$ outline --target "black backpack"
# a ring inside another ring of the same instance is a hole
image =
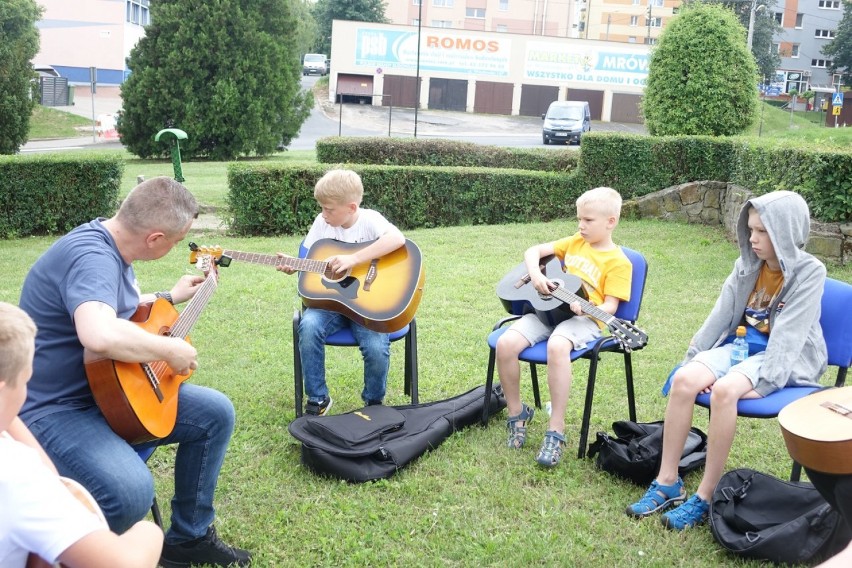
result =
[[[712,498],[709,518],[712,534],[723,547],[736,554],[786,564],[796,564],[817,562],[835,554],[849,543],[852,533],[837,511],[833,509],[810,483],[784,481],[769,475],[749,469],[736,469],[723,475],[716,487]]]
[[[597,432],[596,441],[589,445],[588,458],[596,457],[596,465],[600,469],[631,481],[643,487],[649,485],[655,478],[659,470],[662,452],[663,422],[639,423],[628,421],[616,421],[612,425],[615,436],[611,436],[604,432]],[[679,466],[679,474],[682,478],[688,473],[704,466],[706,459],[707,436],[696,427],[690,429]]]
[[[361,482],[388,477],[427,451],[436,448],[454,432],[481,420],[484,402],[484,385],[465,393],[442,401],[406,406],[368,406],[345,414],[329,416],[301,416],[289,424],[288,431],[302,443],[301,454],[302,463],[315,472],[354,482]],[[505,407],[505,400],[498,386],[489,399],[488,416],[492,415]]]

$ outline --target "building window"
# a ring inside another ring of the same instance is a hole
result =
[[[509,9],[509,0],[499,0],[498,6],[498,10],[501,11],[508,11]]]
[[[818,4],[818,8],[823,9],[830,9],[837,10],[841,9],[841,0],[819,0]]]
[[[660,17],[655,17],[650,19],[646,18],[645,22],[645,26],[648,27],[655,27],[657,28],[662,27],[662,18]]]
[[[442,28],[452,28],[452,21],[448,20],[432,20],[431,26],[433,27]]]
[[[775,12],[773,15],[775,20],[779,25],[783,25],[783,12]]]
[[[644,43],[647,45],[653,45],[657,43],[657,39],[655,38],[646,37]]]
[[[772,43],[771,46],[771,53],[774,55],[779,55],[780,53],[780,44],[778,43]]]
[[[135,24],[143,26],[150,24],[149,4],[149,0],[126,0],[126,21]]]
[[[485,9],[481,8],[466,8],[466,17],[468,18],[485,19]]]
[[[630,17],[630,26],[634,26],[634,27],[638,25],[638,19],[639,17],[635,15],[634,15]]]
[[[632,0],[632,4],[636,6],[640,5],[641,4],[640,0]]]
[[[811,63],[811,67],[820,68],[825,68],[830,67],[832,63],[831,60],[819,59],[812,59]]]
[[[628,43],[636,43],[636,37],[634,36],[629,36],[628,39]]]
[[[432,5],[435,7],[453,7],[453,0],[432,0]]]
[[[796,15],[796,19],[795,28],[797,29],[801,29],[803,24],[803,18],[804,14],[802,13],[797,13]]]
[[[835,38],[836,32],[835,30],[826,30],[816,29],[815,32],[815,38],[831,39]]]
[[[412,4],[415,6],[420,6],[421,4],[421,0],[412,0]]]
[[[414,26],[418,26],[420,21],[420,20],[415,18],[411,20],[411,25]]]
[[[664,0],[649,0],[649,5],[653,7],[663,7],[664,5]]]
[[[503,24],[498,24],[495,31],[497,32],[501,32],[503,33],[508,32],[508,26]]]
[[[791,53],[790,57],[793,58],[798,58],[799,56],[799,44],[792,44],[791,47]]]

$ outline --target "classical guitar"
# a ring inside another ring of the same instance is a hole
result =
[[[193,374],[178,375],[163,361],[143,363],[129,363],[106,358],[87,349],[84,353],[84,360],[88,381],[96,402],[113,430],[132,445],[164,437],[171,433],[175,425],[179,386]],[[147,332],[190,340],[187,335],[218,286],[218,274],[213,260],[208,256],[197,256],[197,263],[207,276],[196,293],[179,314],[166,299],[160,298],[152,303],[141,304],[130,320]]]
[[[615,339],[627,350],[640,349],[646,345],[648,340],[647,334],[630,322],[619,319],[589,302],[580,278],[564,272],[558,259],[554,256],[542,258],[540,267],[543,273],[551,282],[551,290],[549,295],[542,295],[532,286],[530,276],[523,262],[513,269],[498,283],[496,292],[504,307],[509,313],[520,313],[531,310],[535,312],[541,320],[550,325],[554,325],[574,315],[566,305],[578,301],[583,313],[600,321],[606,325]]]
[[[101,521],[105,529],[107,526],[107,522],[100,508],[95,500],[87,490],[77,482],[69,478],[63,477],[59,477],[60,480],[74,497],[80,502],[94,515]],[[52,564],[41,557],[34,553],[30,553],[24,568],[64,568],[64,565],[60,563]]]
[[[782,433],[790,455],[799,464],[817,471],[830,474],[852,474],[852,386],[818,390],[785,406],[778,415]]]
[[[330,239],[320,239],[311,246],[306,258],[280,257],[274,255],[225,250],[220,247],[194,247],[195,253],[213,257],[224,267],[233,260],[276,267],[286,266],[299,271],[298,291],[306,306],[335,311],[374,331],[387,333],[399,330],[412,320],[421,300],[425,278],[420,249],[408,239],[403,246],[383,256],[358,265],[342,274],[334,273],[325,259],[337,255],[348,255],[365,248],[374,242],[346,243]]]

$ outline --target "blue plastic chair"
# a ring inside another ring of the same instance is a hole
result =
[[[629,416],[630,420],[636,421],[635,399],[631,351],[624,349],[619,341],[609,335],[604,335],[582,349],[572,351],[570,360],[589,359],[589,367],[583,415],[578,446],[578,458],[584,457],[586,452],[598,363],[601,354],[610,352],[623,354]],[[615,314],[617,318],[634,323],[638,318],[648,270],[647,262],[642,254],[626,247],[621,247],[633,266],[631,286],[631,299],[627,302],[621,302]],[[521,317],[519,312],[497,321],[487,339],[490,350],[485,387],[485,403],[483,408],[482,425],[487,423],[489,406],[493,383],[497,341],[508,328],[504,325]],[[535,406],[540,409],[541,404],[536,365],[547,365],[547,341],[545,340],[522,350],[518,360],[529,363]],[[519,311],[520,306],[513,306],[513,311]]]
[[[152,516],[155,523],[162,529],[164,528],[161,513],[158,504],[157,498],[155,493],[151,509]],[[156,450],[156,446],[145,448],[135,449],[140,458],[144,462],[147,464],[147,462]]]
[[[825,282],[821,303],[821,316],[820,321],[828,352],[828,365],[838,367],[834,387],[844,386],[848,368],[852,362],[852,285],[828,277]],[[780,389],[762,398],[739,400],[737,406],[738,416],[763,419],[775,418],[785,406],[824,387],[800,387],[793,386]],[[710,409],[710,394],[702,393],[696,397],[695,405]],[[674,374],[678,367],[674,367],[663,386],[663,394],[668,395]],[[791,480],[798,481],[800,477],[800,466],[794,463]]]
[[[404,394],[410,396],[411,404],[419,404],[418,383],[417,336],[416,318],[403,328],[390,334],[390,341],[393,342],[404,339],[404,351],[405,355],[404,372]],[[301,310],[296,310],[292,319],[294,363],[294,398],[295,414],[297,418],[303,415],[304,380],[300,354],[298,349],[299,337],[299,324],[301,317]],[[326,337],[326,346],[357,347],[358,345],[350,329],[344,328]],[[300,243],[299,252],[299,258],[307,258],[308,249]]]

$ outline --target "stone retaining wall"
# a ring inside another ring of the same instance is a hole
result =
[[[728,235],[732,240],[736,239],[735,227],[738,215],[743,203],[753,195],[749,190],[726,182],[698,181],[683,184],[625,202],[622,213],[624,218],[652,218],[710,225],[723,225]],[[805,249],[825,261],[843,264],[852,261],[852,223],[820,223],[812,219],[810,237]]]

